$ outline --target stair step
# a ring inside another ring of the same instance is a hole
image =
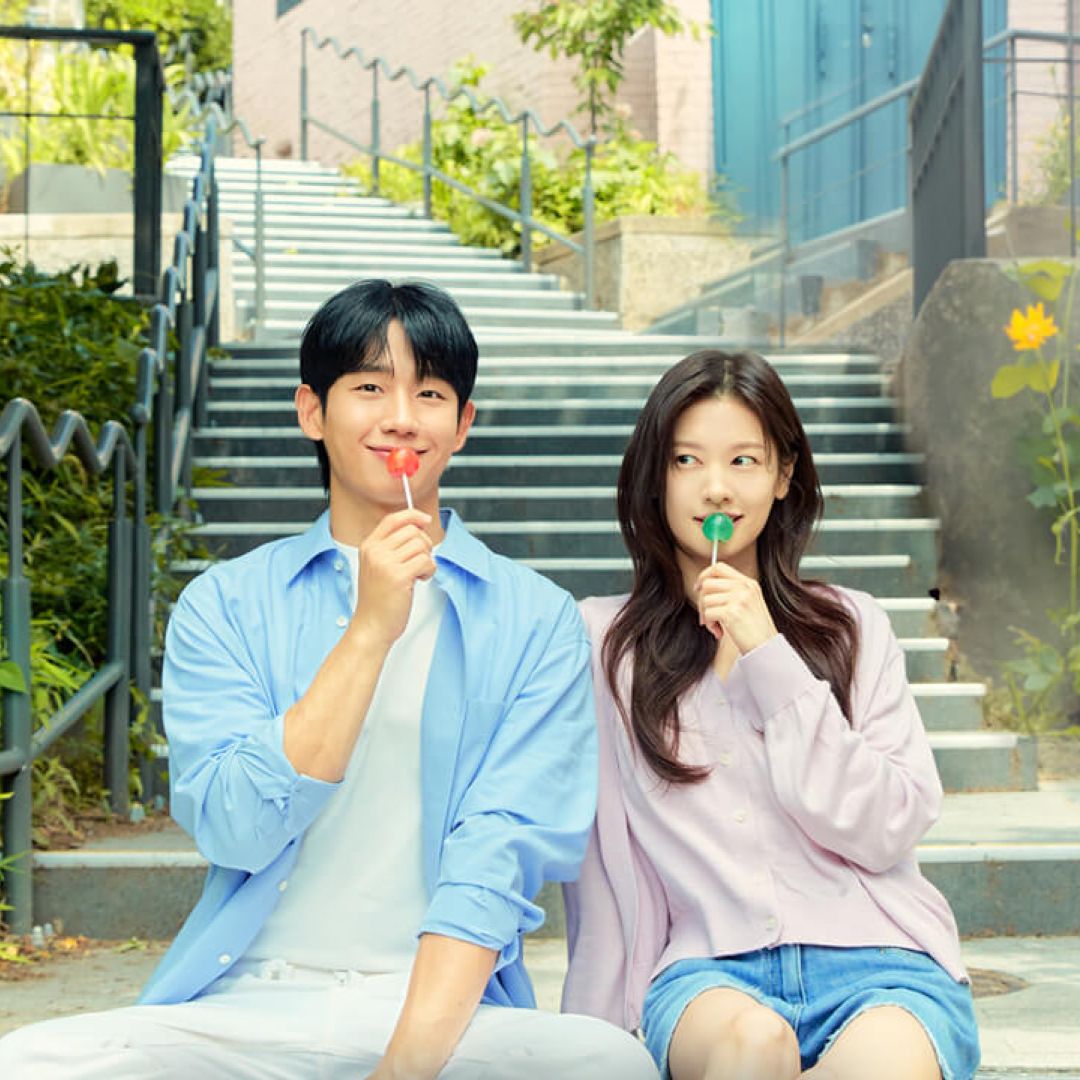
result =
[[[1009,934],[1080,935],[1080,906],[1067,900],[1080,894],[1080,791],[1075,784],[1058,784],[1036,792],[962,793],[946,795],[942,816],[916,850],[922,872],[946,895],[964,935]],[[62,920],[66,932],[117,941],[130,938],[165,939],[173,936],[202,891],[206,864],[189,839],[175,825],[134,838],[103,840],[72,851],[38,852],[34,854],[35,923]],[[550,915],[541,936],[559,935],[562,924],[560,897],[556,886],[546,886],[539,900]]]

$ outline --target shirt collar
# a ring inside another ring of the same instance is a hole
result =
[[[490,553],[486,546],[472,535],[452,508],[442,508],[440,518],[445,534],[435,553],[437,562],[449,564],[485,581],[491,581]],[[324,553],[338,550],[330,531],[329,510],[325,510],[305,532],[289,540],[283,547],[282,557],[285,561],[286,581],[290,585],[304,568]]]

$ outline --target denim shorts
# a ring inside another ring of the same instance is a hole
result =
[[[980,1050],[970,985],[957,982],[927,954],[903,948],[856,947],[843,948],[800,945],[785,945],[729,957],[683,960],[670,965],[653,980],[645,1000],[642,1024],[646,1044],[665,1080],[671,1080],[667,1062],[671,1038],[685,1009],[702,992],[719,987],[740,990],[785,1019],[796,1033],[804,1071],[812,1067],[854,1017],[874,1007],[890,1005],[905,1009],[922,1025],[935,1049],[943,1080],[971,1080],[979,1066]]]

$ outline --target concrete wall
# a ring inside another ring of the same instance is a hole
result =
[[[234,0],[234,52],[235,108],[257,134],[265,135],[271,156],[299,157],[299,39],[304,26],[363,50],[366,56],[382,55],[394,65],[409,65],[422,77],[446,74],[454,62],[469,54],[492,68],[484,86],[516,108],[531,107],[549,125],[567,117],[583,132],[588,122],[574,113],[578,98],[571,81],[573,65],[552,60],[521,44],[509,17],[524,7],[523,0],[492,0],[482,5],[452,5],[434,0],[304,0],[279,19],[267,0]],[[621,100],[631,111],[632,121],[645,138],[656,137],[687,164],[707,172],[711,161],[711,75],[709,41],[658,37],[651,30],[638,35],[627,50],[627,80]],[[309,108],[312,114],[364,143],[369,140],[371,76],[354,60],[340,61],[330,47],[312,54]],[[403,79],[393,85],[380,76],[382,145],[390,150],[421,135],[422,98]],[[329,164],[355,157],[355,152],[326,134],[312,131],[309,156]],[[705,24],[709,16],[709,0],[674,0],[689,19]]]
[[[942,519],[941,583],[950,597],[962,603],[959,644],[980,675],[995,677],[1002,661],[1019,656],[1010,626],[1019,626],[1045,638],[1052,630],[1044,612],[1061,605],[1068,581],[1065,567],[1055,567],[1050,511],[1036,511],[1026,500],[1032,484],[1019,459],[1015,441],[1034,410],[1027,393],[1003,402],[990,397],[990,384],[998,367],[1016,358],[1003,331],[1014,307],[1032,302],[1031,294],[1005,276],[1010,262],[989,260],[964,260],[950,263],[928,296],[907,340],[897,385],[905,421],[912,427],[911,448],[927,455],[925,478],[929,513]],[[1073,325],[1073,341],[1080,340],[1080,303]],[[1080,368],[1074,364],[1075,393],[1080,391]]]
[[[43,271],[56,272],[77,263],[95,265],[112,258],[117,261],[121,277],[130,281],[133,265],[133,219],[130,213],[70,213],[66,214],[0,214],[0,248],[10,247],[19,261],[27,256]],[[221,260],[220,307],[219,315],[221,340],[227,342],[235,338],[235,317],[232,278],[232,222],[224,217],[220,219]],[[174,239],[183,222],[181,214],[164,214],[162,218],[162,270],[172,263]],[[131,294],[129,284],[121,293]]]
[[[604,223],[596,230],[595,303],[599,309],[619,311],[623,328],[638,331],[663,314],[698,295],[702,286],[745,264],[754,240],[730,236],[724,227],[705,219],[690,219],[643,216],[631,216]],[[561,275],[568,289],[583,290],[582,260],[559,245],[549,245],[534,255],[535,269]]]

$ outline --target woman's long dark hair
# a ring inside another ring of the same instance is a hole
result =
[[[760,420],[770,453],[776,455],[780,468],[792,468],[788,494],[775,503],[757,543],[759,577],[764,599],[778,629],[816,675],[829,682],[845,716],[851,720],[850,692],[858,639],[856,621],[840,599],[820,583],[799,579],[799,563],[824,504],[807,437],[786,387],[770,364],[757,354],[704,350],[684,358],[663,376],[648,398],[628,445],[619,474],[617,501],[622,536],[633,561],[634,579],[631,595],[608,629],[601,651],[605,674],[622,715],[647,762],[660,777],[677,784],[701,781],[709,771],[679,763],[678,699],[702,677],[715,658],[716,640],[698,624],[698,614],[686,597],[684,580],[675,555],[676,543],[665,516],[666,488],[676,424],[685,409],[707,398],[729,398],[747,407]],[[621,700],[616,675],[627,657],[633,657],[630,703]]]

